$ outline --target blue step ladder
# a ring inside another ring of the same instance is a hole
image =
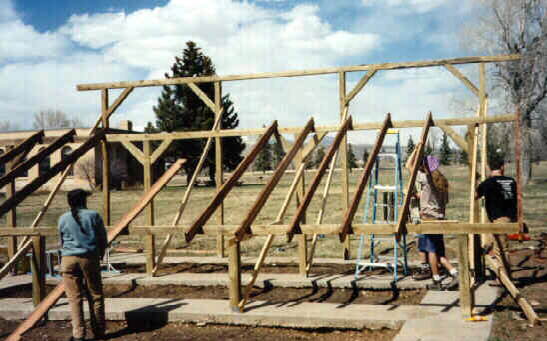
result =
[[[399,129],[389,129],[386,135],[386,139],[391,136],[395,141],[395,151],[392,153],[386,153],[382,152],[378,154],[371,175],[373,180],[369,181],[364,212],[363,223],[366,223],[369,211],[369,207],[372,200],[372,211],[371,224],[395,224],[398,217],[399,208],[403,205],[404,197],[402,175],[402,160],[399,133]],[[402,246],[397,242],[395,235],[387,237],[377,237],[373,234],[370,235],[370,262],[363,262],[363,250],[365,246],[366,238],[363,233],[360,239],[359,252],[356,265],[355,275],[355,279],[358,279],[360,274],[368,269],[379,268],[385,268],[393,274],[395,283],[398,279],[399,255],[399,247],[403,252],[403,259],[402,264],[404,268],[404,274],[407,275],[407,254],[406,235],[403,235],[401,240]],[[393,247],[394,253],[392,258],[382,260],[375,255],[375,248],[383,242],[390,242],[393,241]],[[379,184],[379,174],[381,170],[392,170],[394,173],[393,184],[389,185]],[[392,167],[381,167],[381,160],[385,161],[392,160]],[[383,220],[378,220],[378,207],[383,208]],[[383,198],[382,203],[378,202],[379,193],[382,193]]]

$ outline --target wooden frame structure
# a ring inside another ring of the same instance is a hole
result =
[[[473,262],[480,257],[474,241],[479,233],[513,233],[519,231],[519,223],[489,224],[478,221],[478,205],[470,200],[470,223],[407,224],[409,195],[405,201],[396,224],[354,224],[353,219],[372,169],[375,156],[379,152],[387,128],[401,128],[422,127],[422,136],[417,146],[419,155],[423,152],[430,127],[437,126],[449,135],[458,146],[469,153],[471,174],[476,174],[479,128],[482,132],[480,175],[484,178],[486,174],[486,124],[498,122],[519,122],[516,115],[487,115],[488,98],[485,91],[485,63],[518,61],[518,55],[470,57],[417,62],[373,64],[300,71],[240,75],[180,78],[77,85],[79,91],[101,90],[102,113],[93,128],[108,128],[110,117],[136,87],[186,84],[215,114],[215,123],[210,131],[145,134],[107,134],[103,139],[100,132],[91,138],[93,144],[101,142],[103,155],[103,181],[108,184],[110,176],[108,160],[108,142],[121,142],[145,168],[145,193],[143,199],[129,215],[148,207],[148,225],[128,228],[129,233],[144,236],[147,255],[147,272],[155,276],[173,234],[184,234],[186,241],[191,242],[197,234],[218,236],[218,255],[224,255],[224,235],[229,237],[228,249],[230,288],[230,305],[233,310],[243,311],[253,284],[258,274],[275,235],[285,235],[290,241],[294,235],[299,236],[300,273],[306,275],[313,260],[314,242],[308,259],[305,235],[338,234],[343,245],[343,257],[350,258],[349,236],[353,234],[371,233],[400,235],[407,232],[453,234],[459,235],[460,289],[463,316],[470,316],[473,308],[473,276],[478,265]],[[267,128],[222,130],[219,123],[222,114],[221,99],[222,82],[269,78],[338,74],[341,125],[319,126],[311,118],[305,127],[279,127],[276,120]],[[429,67],[443,66],[479,98],[479,108],[477,117],[434,120],[431,113],[423,120],[392,121],[389,113],[383,123],[358,123],[348,114],[350,103],[378,71]],[[154,226],[153,192],[164,185],[165,176],[173,176],[182,163],[173,166],[155,186],[151,185],[151,167],[173,140],[207,138],[207,144],[190,184],[194,182],[214,137],[216,152],[216,166],[217,192],[204,210],[189,226],[180,226],[178,223],[190,196],[192,186],[188,187],[172,226]],[[224,224],[223,200],[270,139],[274,136],[282,141],[286,154],[242,222],[235,225]],[[349,198],[347,151],[347,131],[380,130],[373,152],[369,157],[351,202]],[[257,143],[227,180],[223,184],[222,137],[261,135]],[[339,153],[341,157],[344,221],[340,224],[321,224],[335,160]],[[268,225],[252,224],[291,162],[295,164],[296,173],[276,220]],[[255,235],[268,236],[254,269],[251,283],[242,299],[240,244]],[[334,142],[322,161],[311,184],[306,188],[302,177],[305,160],[328,132],[337,132]],[[323,195],[322,207],[316,224],[305,224],[306,210],[330,163],[331,167]],[[36,228],[37,222],[30,228],[0,229],[0,237],[19,235],[33,238],[37,250],[41,249],[35,240],[56,232],[55,228]],[[478,88],[454,66],[471,63],[479,64],[480,83]],[[346,72],[368,71],[350,92],[346,91]],[[283,224],[284,216],[295,193],[299,203],[297,211],[290,224]],[[103,188],[105,222],[110,226],[110,194],[107,184]],[[450,127],[464,125],[472,127],[473,135],[467,142]],[[56,300],[46,298],[31,317],[42,316]],[[126,228],[131,218],[126,218],[109,233],[109,242]],[[199,87],[199,83],[214,83],[214,99],[209,98]],[[159,235],[168,235],[156,259],[154,238]],[[108,97],[110,89],[125,89],[110,106]],[[413,167],[407,191],[412,191],[418,165],[419,156]],[[19,202],[15,195],[9,204],[0,206],[0,212],[5,213]],[[292,147],[280,134],[298,134]],[[215,212],[218,212],[217,224],[205,225]],[[151,141],[162,141],[158,148],[152,152]],[[470,192],[475,190],[475,177],[471,175]],[[132,142],[143,142],[143,150],[138,149]],[[303,143],[312,132],[314,137],[307,144]],[[56,288],[52,295],[61,294]],[[64,169],[69,170],[59,166],[56,173]]]

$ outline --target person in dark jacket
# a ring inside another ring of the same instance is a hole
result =
[[[62,257],[61,266],[66,293],[71,307],[71,314],[73,330],[71,340],[84,340],[86,335],[83,308],[83,298],[86,294],[89,305],[91,325],[95,340],[103,338],[105,331],[105,318],[104,299],[100,267],[100,260],[104,255],[107,245],[106,231],[101,216],[95,211],[87,209],[87,198],[91,193],[81,189],[76,189],[67,193],[67,199],[71,210],[59,217],[58,226],[61,243],[61,253]]]

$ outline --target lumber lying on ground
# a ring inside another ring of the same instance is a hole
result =
[[[163,175],[141,198],[113,229],[108,232],[107,239],[109,244],[133,221],[148,204],[171,179],[180,169],[186,160],[184,159],[179,159]],[[41,302],[31,314],[5,341],[16,341],[20,340],[22,334],[34,326],[61,297],[65,290],[64,284],[61,283]]]

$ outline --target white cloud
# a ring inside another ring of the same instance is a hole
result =
[[[448,1],[446,0],[362,0],[363,5],[368,7],[383,6],[411,12],[424,13],[428,12],[442,5]]]

